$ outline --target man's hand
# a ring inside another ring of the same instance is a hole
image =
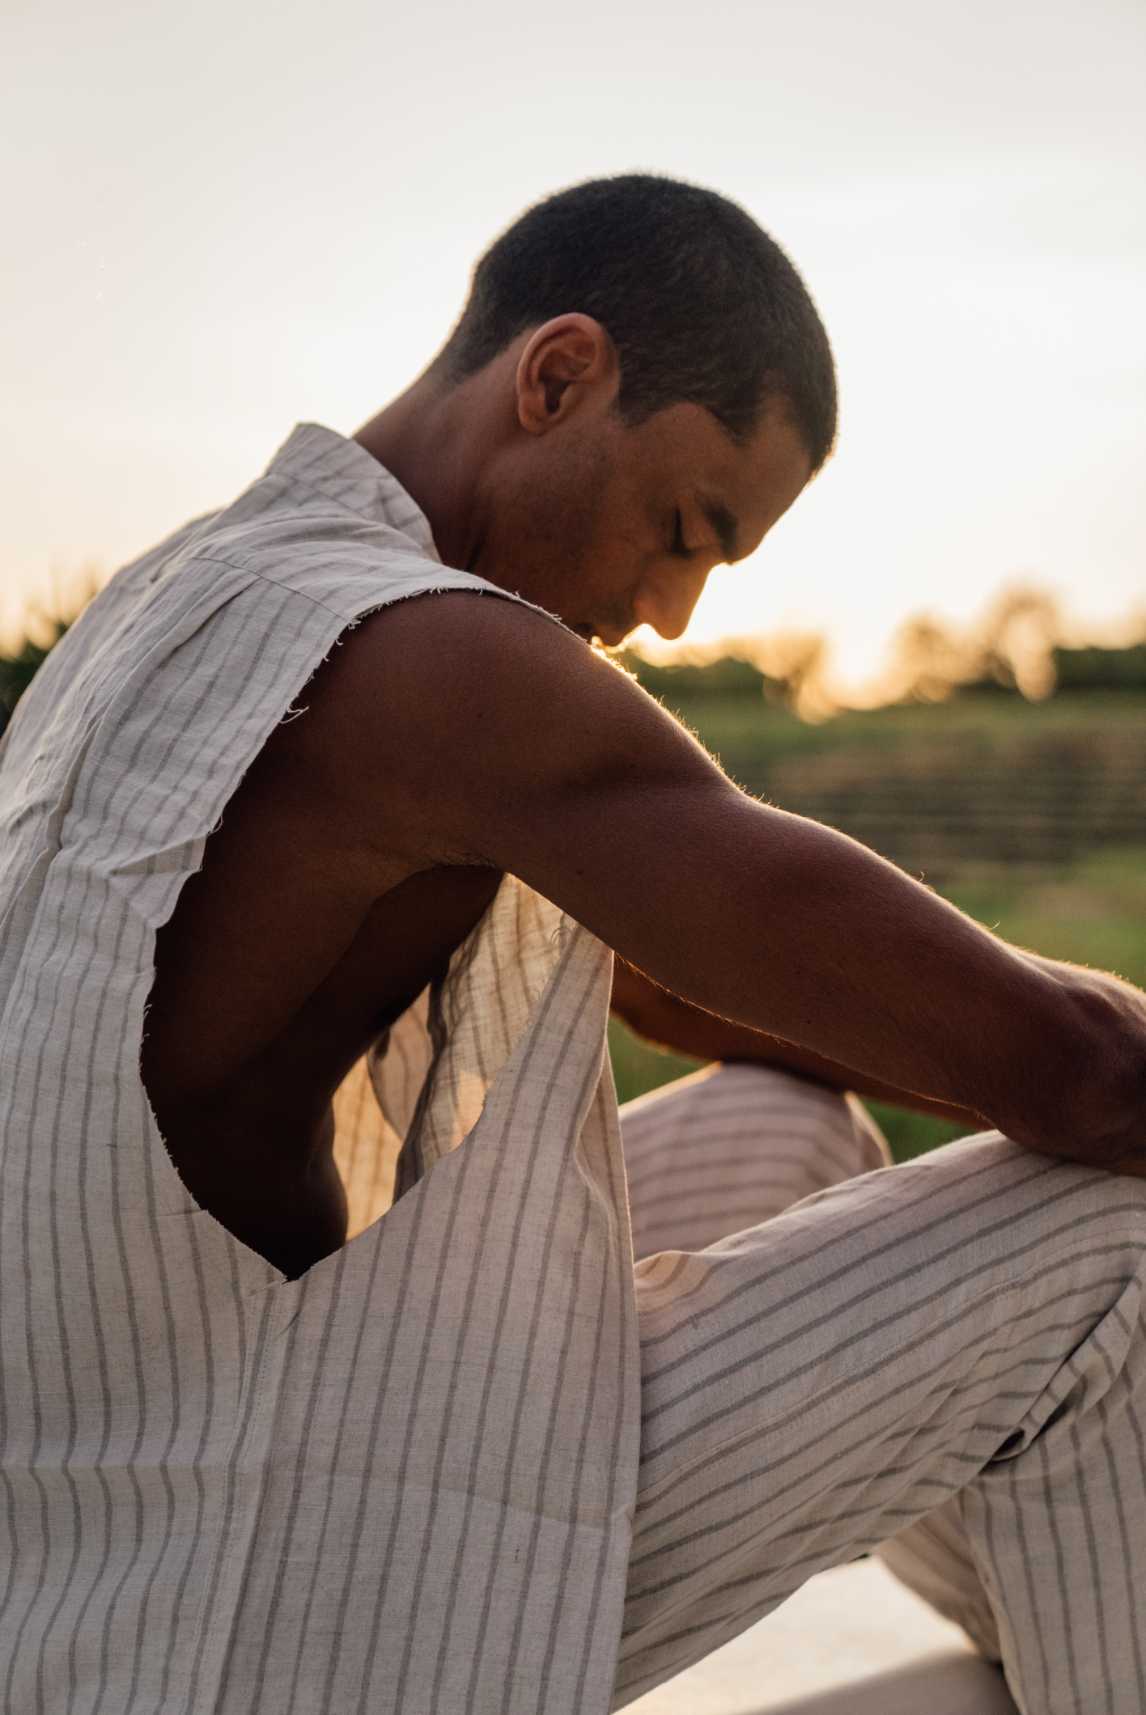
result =
[[[1101,1043],[1101,1063],[1088,1078],[1082,1070],[1065,1103],[1057,1129],[1041,1131],[1037,1139],[1018,1138],[1040,1153],[1098,1165],[1113,1171],[1146,1178],[1146,1054],[1142,1048],[1146,1032],[1146,992],[1114,974],[1027,952],[1023,955],[1038,969],[1057,982],[1071,1005],[1085,1022],[1084,1030]]]

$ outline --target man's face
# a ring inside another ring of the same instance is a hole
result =
[[[610,395],[604,390],[583,403],[559,429],[519,442],[519,456],[489,498],[481,550],[469,567],[546,608],[582,635],[615,646],[643,622],[668,640],[682,635],[712,567],[749,556],[800,493],[810,477],[810,459],[781,402],[770,403],[751,441],[737,447],[707,409],[686,402],[668,407],[637,427],[626,428],[615,413]]]

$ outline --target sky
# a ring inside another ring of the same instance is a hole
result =
[[[1146,7],[1141,0],[867,0],[717,0],[687,9],[676,0],[554,8],[491,0],[482,5],[200,0],[193,6],[5,0],[0,39],[6,136],[5,267],[0,273],[0,619],[93,568],[103,577],[199,512],[225,504],[259,474],[297,421],[319,421],[348,435],[416,377],[457,319],[476,257],[532,201],[583,178],[638,169],[672,174],[733,196],[783,245],[807,281],[830,332],[840,376],[839,451],[749,562],[713,572],[682,644],[777,630],[825,630],[841,687],[870,680],[898,623],[921,610],[966,622],[1008,581],[1035,581],[1056,593],[1082,636],[1146,609],[1146,507],[1142,505],[1146,380]]]

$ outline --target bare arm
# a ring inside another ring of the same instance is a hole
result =
[[[1146,1153],[1146,996],[1132,1003],[1047,971],[849,836],[754,800],[736,788],[699,744],[636,684],[547,618],[495,597],[446,593],[398,605],[365,623],[342,684],[353,705],[342,766],[374,788],[363,796],[364,835],[420,864],[483,863],[516,873],[660,984],[705,1010],[774,1035],[894,1087],[986,1116],[1018,1141],[1045,1152],[1105,1162]]]
[[[843,1067],[808,1049],[694,1007],[680,996],[670,994],[618,956],[614,968],[612,1008],[637,1034],[657,1044],[700,1060],[745,1061],[779,1068],[831,1089],[855,1093],[963,1125],[969,1131],[984,1130],[990,1122],[966,1109],[884,1084],[866,1074]]]

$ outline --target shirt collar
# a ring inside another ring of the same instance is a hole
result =
[[[411,538],[424,553],[441,563],[427,516],[393,474],[358,443],[317,422],[298,422],[268,464],[265,473],[318,491],[360,516],[378,519]]]

